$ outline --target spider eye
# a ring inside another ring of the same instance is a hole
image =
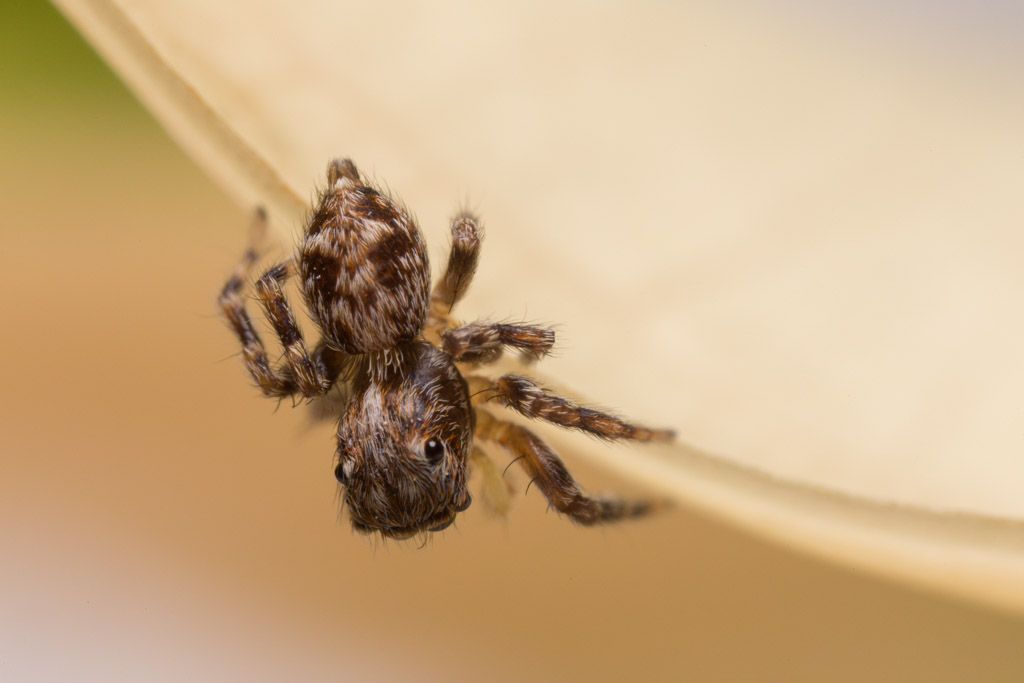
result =
[[[339,463],[334,470],[334,474],[338,482],[342,484],[347,484],[347,474],[343,464]]]
[[[428,439],[424,446],[424,454],[431,464],[435,464],[439,463],[443,456],[445,451],[445,447],[443,443],[436,439]]]

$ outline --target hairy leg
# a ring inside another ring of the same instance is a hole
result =
[[[293,259],[289,259],[270,268],[257,280],[255,287],[256,293],[268,318],[271,322],[283,348],[285,365],[299,392],[305,397],[310,398],[322,395],[330,389],[333,378],[328,377],[326,368],[309,355],[302,333],[295,319],[290,306],[283,292],[283,284],[295,272]]]
[[[302,391],[302,384],[290,364],[278,369],[272,368],[264,345],[246,309],[242,291],[245,286],[246,279],[259,256],[257,245],[261,242],[265,231],[266,219],[265,213],[260,209],[255,214],[250,247],[245,251],[240,262],[224,286],[218,298],[218,304],[242,345],[243,360],[247,368],[264,395],[274,397],[290,396]],[[320,368],[323,375],[328,374],[333,366],[337,366],[340,373],[340,361],[332,355],[325,363],[325,354],[332,353],[319,346],[312,359],[308,359],[310,365]],[[288,337],[282,336],[283,345]],[[275,320],[275,329],[279,326]]]
[[[649,501],[630,501],[601,497],[590,497],[584,494],[565,466],[555,453],[534,433],[522,426],[495,418],[485,411],[477,409],[476,437],[495,442],[505,448],[526,471],[553,507],[579,524],[592,525],[645,515],[655,509],[656,505]]]
[[[674,437],[674,431],[666,429],[653,429],[633,424],[611,414],[582,406],[567,398],[543,388],[531,379],[524,376],[511,374],[500,377],[493,382],[493,390],[488,399],[495,400],[529,418],[538,418],[565,427],[579,430],[605,439],[627,439],[639,441],[668,441]]]
[[[478,264],[482,234],[478,219],[470,213],[462,211],[453,218],[451,226],[452,241],[448,261],[444,275],[435,287],[431,298],[449,310],[464,296],[469,287]]]
[[[521,325],[478,321],[458,328],[447,330],[441,334],[442,347],[457,362],[465,362],[478,364],[495,362],[500,356],[505,347],[517,349],[527,357],[536,360],[550,352],[554,344],[555,338],[554,330],[548,327],[528,325]]]
[[[431,294],[430,311],[428,318],[428,325],[434,336],[433,342],[439,341],[438,335],[451,324],[450,313],[455,304],[464,296],[469,287],[477,267],[481,246],[482,232],[477,218],[468,212],[462,211],[451,220],[451,245],[448,260],[444,274],[436,284]]]

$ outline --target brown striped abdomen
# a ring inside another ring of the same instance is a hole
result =
[[[359,354],[393,348],[418,337],[426,320],[430,283],[429,265],[423,238],[414,220],[407,211],[388,196],[362,183],[354,166],[349,161],[333,161],[328,170],[328,187],[321,197],[300,248],[300,268],[302,283],[311,315],[331,346],[348,353]]]

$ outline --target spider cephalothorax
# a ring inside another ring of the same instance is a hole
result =
[[[338,426],[339,462],[335,474],[345,488],[344,497],[354,526],[361,531],[379,530],[390,537],[409,536],[421,530],[437,531],[448,526],[459,512],[469,507],[471,499],[466,483],[466,468],[472,443],[473,417],[466,383],[448,355],[425,341],[411,342],[396,362],[375,371],[364,370],[355,380],[354,391]]]
[[[531,359],[547,355],[554,343],[554,331],[546,327],[480,321],[458,326],[449,313],[466,292],[477,266],[481,236],[475,217],[462,212],[452,221],[452,244],[446,271],[433,291],[423,237],[409,212],[383,193],[365,183],[351,160],[334,160],[329,166],[326,184],[294,256],[268,269],[255,283],[256,294],[283,347],[283,361],[274,368],[245,308],[241,294],[245,277],[258,256],[253,246],[220,293],[220,306],[242,344],[245,365],[265,396],[317,398],[343,382],[346,399],[339,419],[336,475],[355,530],[397,538],[444,529],[471,503],[466,476],[471,455],[483,457],[473,438],[500,445],[517,458],[555,509],[586,525],[645,514],[651,504],[585,496],[552,450],[526,427],[492,415],[485,404],[491,400],[523,414],[608,439],[665,440],[672,437],[670,430],[652,430],[578,404],[545,389],[523,375],[510,374],[493,379],[477,373],[477,367],[496,361],[507,347]],[[310,352],[282,290],[285,279],[298,272],[300,290],[321,338]],[[266,219],[260,211],[256,223],[261,227]]]

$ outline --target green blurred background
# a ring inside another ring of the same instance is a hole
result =
[[[796,556],[682,509],[636,525],[582,531],[547,513],[536,492],[518,499],[508,520],[494,520],[474,505],[455,529],[422,549],[400,544],[381,545],[351,534],[335,508],[330,425],[311,427],[300,410],[273,411],[247,384],[229,334],[214,315],[214,297],[244,242],[246,211],[232,205],[178,149],[51,6],[37,1],[0,3],[0,213],[3,223],[3,393],[0,411],[0,680],[391,680],[535,680],[1020,681],[1024,675],[1024,623],[1017,619],[884,583]],[[624,486],[581,462],[570,465],[592,491]]]

